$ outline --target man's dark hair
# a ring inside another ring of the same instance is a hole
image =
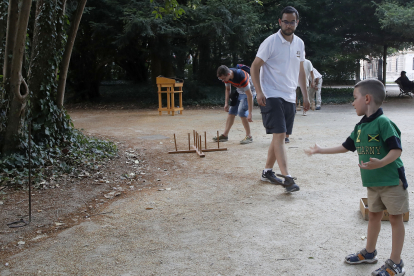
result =
[[[296,20],[299,20],[299,14],[297,10],[293,7],[292,6],[288,6],[286,7],[285,7],[282,11],[280,15],[280,19],[284,18],[283,17],[283,14],[293,14],[293,12],[296,16]]]
[[[406,74],[406,71],[401,71],[401,76]]]
[[[218,67],[217,72],[217,77],[226,76],[230,73],[230,69],[226,66],[224,65],[222,65]]]

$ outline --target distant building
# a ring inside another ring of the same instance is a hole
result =
[[[399,52],[393,55],[387,57],[386,72],[386,82],[394,82],[400,75],[400,71],[406,71],[407,76],[410,80],[414,80],[414,50],[410,49],[410,50],[399,51]],[[360,76],[361,80],[369,78],[375,78],[382,79],[382,59],[374,58],[367,57],[368,61],[366,60],[361,60],[360,65]]]

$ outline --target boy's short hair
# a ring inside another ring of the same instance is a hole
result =
[[[226,66],[224,65],[222,65],[218,67],[217,72],[217,77],[226,76],[230,73],[230,69]]]
[[[296,20],[299,20],[299,14],[297,10],[293,7],[292,6],[288,6],[286,7],[281,11],[280,15],[280,19],[284,18],[283,17],[283,14],[295,14],[296,16]]]
[[[376,79],[367,79],[357,83],[354,87],[354,88],[358,88],[358,91],[362,94],[360,95],[364,96],[368,94],[372,96],[375,104],[378,106],[381,106],[385,98],[386,94],[385,88],[382,82]]]

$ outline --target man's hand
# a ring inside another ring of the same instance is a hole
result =
[[[265,106],[266,104],[266,99],[263,93],[262,92],[258,93],[260,92],[257,92],[256,99],[259,105],[261,106]]]
[[[310,104],[309,99],[303,99],[303,107],[304,111],[309,111],[310,107]]]
[[[247,117],[248,122],[253,122],[252,118],[252,114],[250,112]]]
[[[379,168],[383,166],[380,159],[374,158],[370,158],[370,161],[364,163],[361,159],[361,163],[357,165],[362,169],[370,170]]]
[[[229,105],[227,104],[225,104],[224,109],[225,112],[229,112]]]

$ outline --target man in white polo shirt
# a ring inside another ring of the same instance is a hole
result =
[[[309,88],[314,86],[314,82],[313,65],[310,60],[306,59],[305,60],[303,63],[306,79],[307,90],[309,93]],[[306,111],[303,111],[303,115],[305,116],[307,115]],[[297,95],[298,97],[298,94]]]
[[[288,6],[283,9],[279,21],[279,25],[281,28],[278,32],[265,39],[260,46],[255,59],[251,67],[251,76],[256,89],[257,97],[257,101],[261,109],[263,124],[266,129],[266,134],[272,134],[272,140],[268,150],[266,165],[262,173],[261,180],[285,186],[287,192],[299,191],[299,187],[295,182],[295,178],[288,173],[287,156],[285,146],[285,135],[292,132],[296,106],[296,88],[299,82],[302,91],[304,111],[308,111],[310,106],[306,85],[307,82],[303,64],[305,60],[305,49],[304,42],[298,37],[293,34],[299,22],[299,13],[295,8]],[[277,160],[281,174],[277,175],[284,178],[284,180],[277,178],[272,168]]]
[[[322,75],[315,69],[317,68],[313,68],[313,72],[315,81],[314,80],[314,85],[310,87],[309,92],[309,97],[311,104],[315,103],[315,92],[316,94],[316,110],[320,110],[321,108],[321,95],[322,79]]]

